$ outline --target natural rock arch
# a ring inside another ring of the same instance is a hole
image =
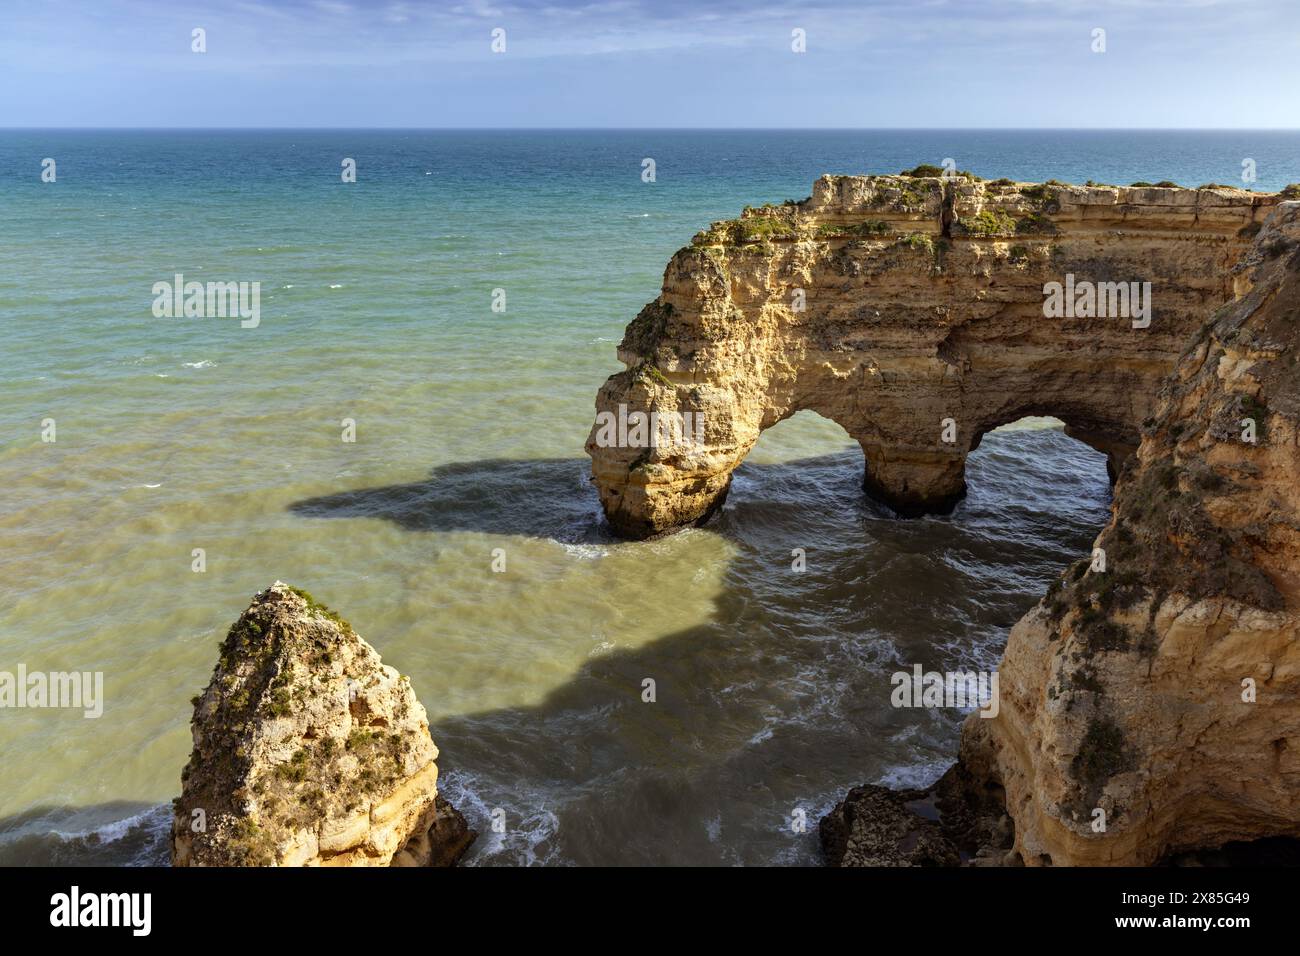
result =
[[[864,449],[866,489],[905,515],[950,510],[965,492],[964,461],[987,431],[1028,414],[1049,414],[1066,421],[1067,433],[1106,453],[1112,474],[1138,444],[1142,422],[1152,413],[1157,388],[1208,315],[1240,293],[1230,272],[1278,197],[1222,187],[1198,189],[988,182],[963,174],[951,179],[921,176],[823,176],[805,201],[745,210],[740,219],[716,223],[669,261],[661,294],[629,324],[618,355],[628,368],[608,380],[597,395],[597,421],[586,443],[605,514],[617,533],[645,538],[706,521],[724,501],[733,473],[765,429],[803,409],[839,423]],[[1054,282],[1112,293],[1135,282],[1135,297],[1121,314],[1044,317],[1045,284]],[[694,441],[637,442],[636,422],[653,412],[660,419],[689,414],[700,427]]]

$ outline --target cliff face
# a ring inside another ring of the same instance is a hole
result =
[[[174,802],[173,865],[448,865],[455,862],[474,838],[460,815],[436,794],[438,751],[429,733],[426,713],[409,684],[339,617],[304,593],[278,582],[260,594],[230,630],[208,687],[195,701],[192,756],[182,775],[183,794]]]
[[[1030,413],[1063,418],[1070,434],[1109,454],[1113,473],[1136,446],[1160,383],[1208,313],[1241,290],[1231,271],[1278,197],[1224,188],[1091,187],[982,181],[962,175],[950,180],[924,176],[822,177],[807,201],[746,211],[739,220],[717,223],[669,261],[661,294],[629,325],[618,356],[629,368],[611,377],[597,394],[597,421],[586,443],[601,501],[612,527],[627,537],[646,537],[704,521],[723,502],[731,476],[764,429],[808,408],[841,424],[864,449],[866,488],[905,514],[948,510],[964,493],[964,461],[987,431]],[[661,421],[680,414],[689,426],[654,442],[637,417],[653,413]],[[1044,284],[1061,282],[1070,302],[1060,317],[1044,317]],[[1076,283],[1124,283],[1097,290],[1108,305],[1090,307],[1072,294]],[[1137,294],[1123,309],[1120,292]]]
[[[978,777],[1005,788],[1007,810],[1015,819],[1015,849],[1027,864],[1147,864],[1178,850],[1270,835],[1300,836],[1300,202],[1287,202],[1268,221],[1230,280],[1245,296],[1216,312],[1187,342],[1134,458],[1117,483],[1112,520],[1095,542],[1106,556],[1104,573],[1081,560],[1012,631],[1000,670],[1001,708],[995,719],[970,719],[963,730],[962,763]]]

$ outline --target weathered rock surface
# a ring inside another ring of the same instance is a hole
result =
[[[819,824],[819,834],[826,863],[833,866],[957,866],[960,862],[959,850],[945,835],[937,822],[925,818],[907,805],[922,798],[921,792],[897,792],[881,786],[867,785],[852,789]]]
[[[260,594],[230,630],[208,687],[195,701],[192,756],[182,775],[182,795],[176,800],[172,840],[174,865],[359,866],[454,864],[475,837],[460,815],[436,793],[438,751],[430,736],[426,713],[405,677],[382,663],[378,654],[342,618],[301,591],[278,582]]]
[[[763,430],[806,408],[840,423],[865,451],[865,488],[904,514],[947,510],[964,495],[964,460],[989,430],[1028,414],[1049,414],[1065,420],[1068,432],[1109,455],[1113,473],[1138,444],[1141,424],[1152,413],[1159,384],[1209,313],[1238,294],[1246,277],[1230,272],[1279,197],[1233,189],[1041,185],[921,176],[823,176],[804,202],[746,210],[740,219],[716,224],[671,258],[660,295],[629,324],[618,354],[628,369],[609,378],[597,396],[598,418],[586,445],[609,524],[626,537],[647,537],[705,521],[722,504],[735,470]],[[1149,327],[1139,318],[1044,318],[1044,285],[1070,276],[1086,282],[1152,282]],[[636,435],[638,415],[698,414],[703,421],[701,440],[651,443]],[[603,426],[621,413],[630,426],[621,437]]]
[[[968,719],[962,739],[962,765],[973,776],[1005,787],[1006,806],[1015,820],[1015,851],[1026,864],[1146,864],[1185,850],[1274,836],[1300,836],[1300,202],[1279,205],[1229,280],[1243,298],[1218,310],[1189,340],[1134,457],[1117,484],[1112,519],[1096,542],[1107,558],[1104,573],[1082,559],[1012,631],[1000,670],[1001,706],[995,719]]]
[[[974,778],[961,763],[955,764],[928,789],[897,790],[871,784],[855,788],[819,822],[819,835],[825,862],[833,866],[990,866],[1015,865],[1019,860],[1012,851],[1013,825],[1005,810],[1005,797],[998,783]]]

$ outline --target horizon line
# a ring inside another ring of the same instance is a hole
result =
[[[716,126],[310,126],[306,125],[268,126],[14,126],[0,125],[0,132],[105,132],[110,131],[135,132],[224,132],[291,131],[314,132],[682,132],[1300,132],[1300,127],[1087,126],[1070,127],[1035,126],[1031,127],[1001,126],[903,126],[847,127],[791,126],[780,127]]]

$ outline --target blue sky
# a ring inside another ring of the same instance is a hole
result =
[[[325,127],[1300,127],[1300,40],[1291,0],[868,0],[795,3],[622,0],[593,3],[383,0],[106,0],[0,1],[0,126]],[[207,53],[191,53],[191,30],[206,29]],[[807,53],[791,52],[791,30],[805,30]],[[493,29],[505,29],[506,51],[491,52]],[[1095,28],[1106,30],[1106,52],[1092,52]]]

